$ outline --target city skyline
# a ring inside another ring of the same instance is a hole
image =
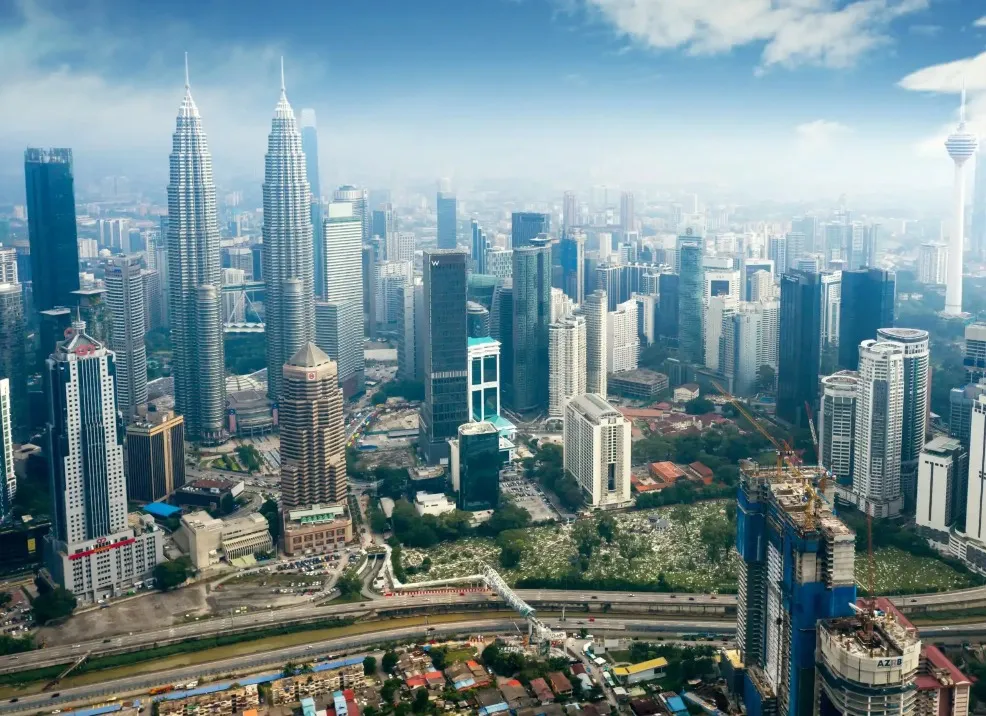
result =
[[[373,43],[315,43],[312,29],[320,24],[288,15],[258,22],[259,5],[247,2],[235,20],[214,8],[187,7],[185,20],[165,19],[174,36],[148,56],[142,42],[150,11],[113,1],[88,14],[63,8],[61,0],[21,0],[0,19],[0,34],[14,79],[0,89],[0,105],[18,108],[0,117],[0,192],[14,170],[5,157],[27,145],[72,146],[83,166],[119,163],[121,170],[154,181],[167,146],[161,139],[177,94],[182,50],[189,50],[197,69],[197,95],[214,143],[217,178],[222,182],[259,180],[266,134],[267,88],[277,75],[277,57],[286,52],[300,106],[312,107],[321,118],[321,171],[332,184],[450,176],[460,185],[515,176],[524,156],[537,147],[544,169],[532,179],[549,183],[584,175],[586,184],[618,181],[646,187],[671,183],[708,183],[726,189],[754,184],[785,198],[933,188],[929,201],[946,202],[951,168],[941,160],[941,144],[957,118],[956,100],[963,78],[970,92],[969,117],[971,129],[982,132],[986,99],[985,26],[975,9],[941,2],[845,2],[742,14],[743,2],[730,0],[715,14],[700,8],[673,15],[676,4],[633,0],[487,0],[474,7],[408,8],[390,0],[323,10],[333,22],[357,22],[367,13],[374,14]],[[544,109],[559,99],[597,90],[619,92],[623,110],[603,123],[596,110],[580,112],[561,125],[550,120],[547,110],[502,101],[538,85]],[[509,26],[511,41],[480,58],[473,48]],[[813,24],[824,29],[805,39],[802,28]],[[457,106],[453,120],[435,107]]]

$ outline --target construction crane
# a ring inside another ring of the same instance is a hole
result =
[[[816,464],[819,476],[818,490],[824,496],[827,485],[827,470],[823,467],[821,457],[822,457],[819,442],[818,436],[811,408],[809,403],[806,400],[804,404],[816,457]]]
[[[711,381],[713,385],[754,428],[772,444],[777,452],[777,470],[778,478],[781,477],[785,460],[803,482],[808,498],[808,503],[805,515],[805,529],[814,530],[817,524],[817,515],[821,500],[810,479],[802,473],[793,455],[793,451],[788,443],[783,440],[779,441],[764,428],[760,423],[740,402],[737,398],[724,389],[722,385],[715,381]]]

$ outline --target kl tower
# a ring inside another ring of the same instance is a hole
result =
[[[963,85],[961,99],[959,125],[946,141],[945,146],[955,165],[953,196],[954,206],[954,225],[949,244],[945,306],[942,316],[946,318],[961,318],[966,316],[962,310],[962,279],[964,244],[965,218],[965,163],[977,150],[978,138],[966,128],[965,113],[966,93]]]

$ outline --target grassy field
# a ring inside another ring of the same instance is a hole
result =
[[[884,547],[874,551],[875,581],[876,591],[880,594],[892,594],[947,591],[975,586],[976,582],[972,579],[972,575],[958,571],[948,564],[933,558],[915,556],[894,547]],[[865,555],[857,555],[856,566],[856,577],[859,584],[865,588],[868,579]]]
[[[739,559],[734,550],[714,561],[709,560],[706,549],[700,538],[700,529],[709,520],[723,520],[725,502],[707,502],[688,506],[679,506],[616,514],[617,531],[611,543],[604,542],[593,552],[583,576],[588,579],[618,579],[642,585],[656,583],[661,573],[674,590],[701,592],[735,590]],[[511,584],[526,578],[561,578],[570,573],[579,556],[570,524],[525,529],[521,561],[515,569],[499,569],[499,550],[492,539],[478,538],[440,545],[427,550],[404,548],[403,555],[405,566],[419,566],[427,555],[433,566],[426,572],[419,572],[410,578],[412,582],[476,574],[483,562],[493,565]],[[661,519],[665,523],[657,527],[650,518]]]

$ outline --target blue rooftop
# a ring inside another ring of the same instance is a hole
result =
[[[142,511],[156,518],[168,519],[181,513],[181,508],[160,502],[146,504],[142,509]]]
[[[468,338],[468,346],[470,347],[482,345],[493,344],[498,344],[499,342],[488,336],[483,337],[477,337],[479,338],[471,337]]]

